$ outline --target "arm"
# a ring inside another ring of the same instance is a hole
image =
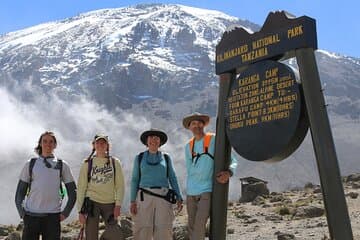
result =
[[[192,164],[192,159],[190,147],[188,142],[185,146],[184,153],[185,157],[185,161],[187,170],[189,170]]]
[[[20,174],[20,179],[18,183],[16,192],[15,197],[15,202],[19,215],[21,218],[25,215],[25,211],[23,205],[22,205],[26,195],[29,187],[30,187],[30,180],[29,171],[30,159],[25,165],[22,170]]]
[[[223,184],[227,183],[235,171],[237,166],[237,161],[233,156],[231,153],[231,159],[230,166],[226,169],[217,173],[216,174],[216,178],[218,182]],[[214,156],[215,148],[215,137],[212,137],[209,148],[209,152]]]
[[[140,178],[139,167],[138,155],[137,155],[134,160],[132,175],[131,184],[131,194],[130,198],[131,202],[130,210],[131,214],[135,215],[137,214],[137,210],[136,197],[138,190]]]
[[[120,160],[115,159],[116,176],[115,177],[115,207],[113,212],[114,216],[114,219],[116,219],[120,216],[121,212],[121,206],[123,201],[125,188],[123,171],[120,163]]]
[[[84,162],[81,167],[80,172],[78,178],[78,187],[77,191],[76,204],[77,210],[79,213],[79,219],[80,223],[84,225],[86,221],[86,215],[80,213],[84,200],[88,184],[87,173],[88,169],[88,164],[85,162]]]
[[[234,156],[235,155],[231,154],[231,162],[229,167],[230,175],[232,176],[235,172],[238,165],[238,161],[237,160]]]
[[[81,167],[78,179],[78,184],[77,195],[76,200],[77,198],[76,205],[78,212],[80,212],[85,196],[88,184],[87,173],[88,164],[86,163],[84,163]]]
[[[75,182],[69,182],[71,183],[66,183],[65,185],[68,195],[68,200],[66,205],[64,209],[61,214],[66,218],[70,215],[70,213],[74,206],[76,201],[76,186]]]
[[[125,189],[124,178],[123,171],[119,160],[115,160],[116,173],[115,186],[115,205],[117,206],[121,206],[123,201]]]
[[[169,164],[168,168],[169,172],[169,181],[171,185],[172,189],[174,189],[177,195],[178,199],[182,201],[183,199],[180,190],[179,186],[175,172],[172,162],[172,160],[169,155]]]
[[[136,197],[138,190],[140,180],[139,169],[139,165],[138,156],[136,156],[134,162],[132,174],[131,183],[131,194],[130,198],[131,202],[134,202],[136,199]]]
[[[25,198],[27,192],[28,186],[29,188],[29,183],[25,182],[21,180],[19,180],[17,187],[16,193],[15,196],[15,202],[20,218],[23,218],[25,214],[25,211],[22,205],[23,201]]]
[[[61,214],[61,220],[63,220],[68,217],[75,204],[76,200],[76,186],[71,170],[69,166],[66,162],[63,161],[63,167],[62,171],[63,171],[62,175],[62,179],[60,179],[64,182],[68,195],[68,199],[65,207]]]
[[[169,181],[171,185],[172,189],[174,189],[176,193],[177,197],[177,211],[179,212],[182,210],[183,206],[183,198],[181,194],[179,186],[173,165],[170,156],[169,157]]]

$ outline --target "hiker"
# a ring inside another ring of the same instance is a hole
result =
[[[22,240],[35,240],[39,239],[41,234],[43,240],[60,240],[60,222],[68,217],[76,201],[76,187],[72,173],[67,163],[54,155],[54,151],[57,146],[57,140],[53,132],[47,131],[42,133],[35,148],[35,152],[39,155],[27,161],[21,172],[19,181],[17,187],[15,198],[16,207],[20,216],[24,222],[24,226],[22,236]],[[61,212],[61,204],[65,191],[62,186],[62,181],[65,185],[68,198],[65,208]]]
[[[99,232],[99,218],[101,216],[105,223],[105,232],[111,232],[105,239],[121,239],[123,238],[121,230],[118,224],[118,218],[121,212],[121,206],[124,195],[124,178],[120,160],[114,157],[109,155],[110,144],[108,136],[96,134],[92,142],[92,151],[89,157],[84,162],[81,167],[78,180],[77,202],[77,206],[79,213],[79,220],[81,224],[85,225],[85,230],[86,240],[97,240]]]
[[[174,214],[172,204],[177,203],[177,212],[181,212],[183,201],[172,161],[169,155],[163,152],[159,151],[159,147],[163,145],[167,142],[167,136],[163,131],[155,129],[151,129],[142,133],[140,139],[143,144],[147,146],[147,150],[137,155],[134,161],[131,184],[131,202],[130,211],[133,216],[134,225],[133,230],[134,240],[168,240],[172,239],[172,227],[174,218]],[[170,184],[172,189],[169,189],[169,182]]]
[[[215,139],[215,135],[204,131],[204,128],[209,124],[210,118],[208,115],[197,113],[188,116],[183,119],[183,126],[191,131],[194,137],[185,145],[185,157],[187,173],[187,192],[186,205],[188,216],[188,230],[190,240],[200,240],[205,239],[205,235],[206,223],[210,214],[211,200],[211,196],[213,184],[214,162]],[[233,157],[229,169],[216,173],[216,179],[219,183],[223,184],[227,183],[237,167],[237,162]]]

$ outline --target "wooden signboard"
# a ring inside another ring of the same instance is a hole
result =
[[[253,33],[249,32],[244,28],[235,28],[224,33],[222,38],[216,48],[216,73],[220,78],[218,113],[214,161],[214,181],[213,185],[210,240],[226,240],[226,216],[228,189],[228,184],[220,184],[216,182],[216,174],[229,167],[231,146],[244,158],[255,161],[277,161],[288,157],[300,144],[305,136],[309,125],[319,172],[330,236],[331,239],[352,240],[353,237],[334,144],[314,53],[317,48],[316,23],[314,19],[305,16],[296,18],[283,11],[270,13],[260,31]],[[300,74],[299,82],[295,77],[293,71],[290,67],[276,61],[285,59],[296,56]]]
[[[302,94],[301,87],[296,78],[293,69],[286,65],[275,61],[265,60],[260,62],[252,64],[239,74],[238,78],[231,84],[230,91],[225,106],[226,131],[231,145],[240,156],[252,161],[277,161],[282,160],[290,155],[300,145],[306,134],[308,129],[308,123],[304,101]]]

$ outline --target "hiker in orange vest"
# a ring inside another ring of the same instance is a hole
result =
[[[204,128],[209,124],[210,118],[208,115],[197,113],[188,116],[183,119],[183,126],[191,131],[194,137],[185,145],[185,155],[187,174],[187,195],[186,204],[188,216],[188,222],[189,240],[201,240],[205,239],[205,235],[206,223],[210,215],[211,197],[213,182],[214,161],[215,139],[215,135],[211,133],[205,133]],[[227,183],[237,167],[237,161],[232,157],[230,168],[228,170],[217,173],[217,181],[222,184]]]

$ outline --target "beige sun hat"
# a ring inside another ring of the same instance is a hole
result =
[[[187,116],[183,119],[183,126],[187,129],[189,129],[189,124],[190,126],[191,121],[198,120],[196,121],[201,121],[205,124],[203,125],[206,126],[209,124],[210,120],[210,116],[205,114],[201,114],[201,113],[196,112],[191,115]]]

